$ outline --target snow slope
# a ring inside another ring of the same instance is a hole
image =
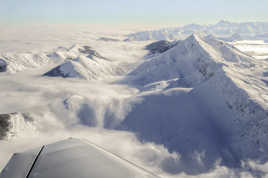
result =
[[[125,71],[119,66],[117,66],[108,59],[100,55],[99,53],[88,46],[84,46],[74,45],[69,49],[64,52],[66,53],[60,54],[66,57],[63,63],[58,66],[57,66],[44,74],[44,76],[57,77],[62,77],[67,78],[65,77],[74,78],[78,78],[90,80],[104,78],[122,74]]]
[[[145,62],[136,69],[129,75],[134,75],[137,83],[145,84],[157,81],[168,80],[174,78],[180,78],[180,80],[190,86],[198,84],[203,81],[208,79],[214,75],[222,66],[223,64],[228,63],[232,64],[237,63],[241,63],[241,65],[250,66],[251,65],[249,61],[254,59],[244,54],[233,47],[229,45],[219,41],[215,40],[211,37],[206,38],[208,42],[195,35],[193,35],[181,42],[180,42],[173,48],[162,55],[151,59]]]
[[[137,104],[126,117],[119,129],[134,131],[142,139],[148,141],[153,141],[159,144],[163,144],[171,151],[180,152],[182,161],[179,165],[183,165],[181,169],[173,170],[178,172],[185,171],[190,174],[197,174],[213,168],[218,160],[221,160],[223,165],[233,167],[237,167],[241,166],[243,160],[252,159],[264,161],[268,159],[263,155],[267,155],[268,146],[266,141],[268,137],[267,132],[268,115],[267,94],[268,92],[266,84],[262,82],[261,76],[253,76],[256,69],[263,69],[263,63],[259,63],[254,58],[247,55],[232,46],[221,41],[216,40],[210,36],[203,38],[193,35],[185,40],[180,42],[173,48],[160,55],[147,60],[139,66],[130,74],[134,85],[138,85],[144,92],[138,95],[143,101]],[[263,88],[256,92],[256,87]],[[192,157],[196,152],[197,158]],[[145,89],[141,88],[145,84]]]
[[[98,39],[104,35],[88,34],[84,36],[82,31],[72,36],[72,40],[62,43],[67,45],[41,53],[29,52],[29,54],[43,55],[45,60],[38,65],[33,65],[41,60],[34,60],[33,55],[28,60],[19,57],[22,53],[12,53],[15,68],[19,73],[4,72],[0,74],[0,113],[29,113],[33,120],[28,128],[28,122],[19,122],[21,126],[16,135],[0,141],[0,170],[13,153],[25,150],[73,136],[90,139],[99,145],[143,166],[164,177],[245,177],[262,176],[267,175],[267,88],[267,59],[256,59],[225,42],[216,40],[213,36],[203,37],[194,35],[183,41],[178,41],[176,45],[171,48],[166,48],[171,43],[164,43],[164,52],[160,42],[160,52],[155,55],[148,55],[149,51],[145,49],[152,41],[107,41]],[[56,74],[61,77],[43,77],[43,74],[56,68]],[[191,34],[191,29],[202,30],[203,26],[189,25],[187,35]],[[94,36],[97,41],[86,42],[88,36]],[[67,47],[77,41],[76,37],[82,41],[71,48]],[[61,71],[65,75],[74,77],[62,77]],[[14,118],[24,118],[19,114]],[[59,36],[55,35],[56,39],[60,41]]]
[[[39,68],[44,65],[52,64],[55,62],[49,58],[46,53],[30,53],[32,52],[26,53],[13,53],[7,52],[9,53],[4,53],[0,54],[0,58],[1,58],[5,60],[7,64],[6,71],[8,73],[14,73],[26,70]]]

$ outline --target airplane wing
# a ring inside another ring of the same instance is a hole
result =
[[[159,177],[151,173],[133,163],[126,160],[114,154],[109,152],[98,146],[86,141],[72,138],[51,144],[32,150],[21,153],[15,153],[10,160],[0,175],[0,178],[128,178]]]

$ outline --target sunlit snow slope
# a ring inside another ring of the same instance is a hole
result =
[[[177,172],[184,171],[191,173],[196,173],[201,172],[214,166],[217,161],[221,160],[223,164],[233,167],[237,167],[241,166],[241,161],[249,159],[259,160],[263,161],[268,158],[263,155],[267,155],[268,146],[267,141],[268,114],[267,95],[267,85],[263,80],[263,72],[268,69],[262,63],[247,55],[232,46],[220,41],[215,40],[210,36],[203,38],[193,35],[185,40],[178,43],[175,47],[156,57],[149,59],[135,69],[130,75],[134,84],[139,86],[144,91],[139,95],[142,99],[141,103],[135,105],[124,121],[120,129],[135,131],[141,139],[158,143],[163,144],[171,151],[175,151],[181,154],[183,168]],[[199,158],[192,158],[193,154],[200,154]]]
[[[18,152],[72,136],[89,139],[129,160],[136,162],[155,173],[164,177],[210,176],[215,178],[219,174],[227,177],[249,175],[262,176],[268,173],[265,165],[268,161],[268,131],[268,64],[265,58],[256,59],[246,50],[242,52],[243,48],[235,48],[236,43],[226,42],[215,39],[212,35],[206,36],[192,35],[184,40],[172,42],[165,41],[155,42],[127,41],[111,40],[113,36],[104,38],[102,34],[86,44],[86,40],[70,47],[68,45],[43,52],[3,52],[0,56],[0,101],[0,158],[1,170],[14,152]],[[199,29],[204,27],[192,25],[187,27]],[[221,22],[218,26],[223,26],[228,22]]]

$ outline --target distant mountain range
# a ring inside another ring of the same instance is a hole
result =
[[[172,40],[185,39],[190,35],[194,33],[201,35],[213,35],[220,38],[225,39],[228,41],[232,40],[240,40],[244,39],[248,40],[250,39],[259,40],[257,39],[264,40],[268,40],[268,22],[246,22],[240,23],[230,22],[222,20],[216,24],[211,25],[207,25],[191,24],[180,27],[172,28],[165,28],[157,30],[147,31],[143,31],[127,35],[126,41],[130,41],[134,40],[134,41],[157,40]]]

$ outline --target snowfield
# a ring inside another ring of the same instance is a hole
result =
[[[149,37],[143,31],[124,41],[125,33],[105,32],[93,33],[90,28],[83,27],[72,29],[74,31],[59,31],[53,32],[55,28],[45,28],[43,32],[34,32],[33,36],[46,33],[46,39],[30,43],[13,31],[8,32],[20,38],[17,45],[10,39],[3,39],[4,43],[0,44],[0,99],[0,171],[4,168],[13,153],[25,151],[72,137],[87,140],[161,177],[263,177],[268,176],[268,63],[266,56],[268,52],[267,44],[263,41],[227,41],[211,35],[199,34],[206,27],[195,25],[184,26],[185,38],[175,42],[150,40],[171,40],[178,39],[169,35],[169,30],[156,31]],[[265,22],[261,31],[246,31],[251,24],[231,24],[224,21],[209,28],[220,34],[227,27],[232,26],[233,31],[258,34],[266,32]],[[102,155],[99,157],[95,155],[94,159],[111,159]],[[194,28],[198,33],[192,34]]]

